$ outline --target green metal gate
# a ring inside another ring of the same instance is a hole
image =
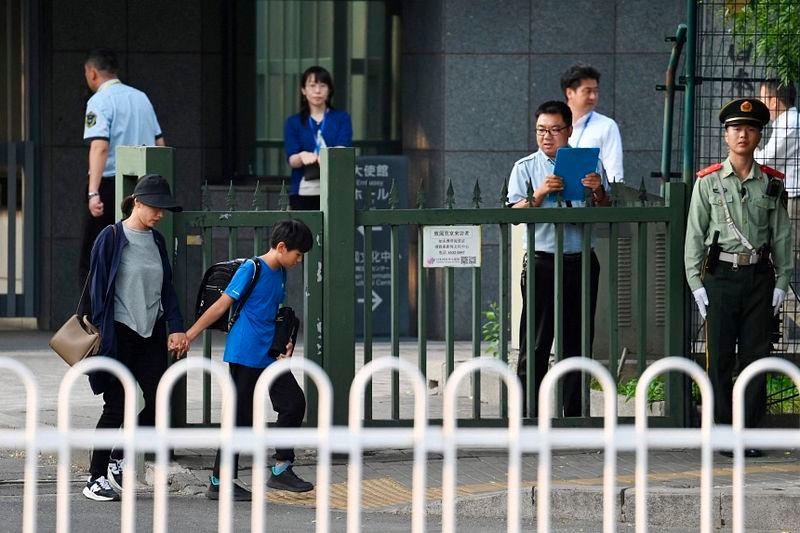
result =
[[[202,245],[203,269],[210,265],[212,254],[212,233],[216,227],[226,232],[230,258],[235,256],[243,228],[254,229],[254,252],[264,253],[264,230],[280,218],[295,217],[304,220],[316,235],[316,245],[305,261],[304,345],[305,355],[321,365],[332,379],[335,393],[334,415],[336,423],[347,423],[347,394],[356,369],[355,306],[355,229],[364,226],[364,252],[370,257],[372,227],[382,227],[391,234],[391,263],[392,271],[390,356],[401,357],[398,308],[401,296],[397,274],[401,257],[399,230],[404,226],[419,234],[426,225],[478,224],[484,228],[497,227],[500,237],[497,297],[500,321],[499,358],[508,362],[510,325],[510,295],[518,283],[510,279],[511,255],[511,225],[527,223],[529,240],[533,243],[534,223],[555,223],[559,250],[563,249],[563,230],[566,224],[578,224],[584,231],[583,298],[583,326],[581,332],[564,332],[558,323],[555,350],[556,361],[562,358],[560,335],[582,335],[584,350],[588,355],[589,332],[588,299],[589,277],[588,253],[592,228],[605,229],[602,282],[600,290],[608,292],[608,324],[609,352],[593,356],[607,364],[615,375],[619,352],[619,330],[615,310],[620,282],[616,261],[619,251],[619,231],[625,224],[633,228],[632,253],[636,258],[634,308],[637,319],[635,349],[639,374],[653,358],[683,354],[684,324],[683,238],[686,190],[683,183],[667,183],[663,202],[651,202],[616,189],[612,194],[613,206],[608,208],[520,210],[504,208],[506,190],[491,193],[495,207],[486,207],[478,182],[474,185],[472,205],[456,208],[453,187],[449,187],[444,207],[425,208],[424,191],[419,191],[416,209],[355,209],[355,160],[353,148],[336,148],[323,152],[321,212],[251,211],[206,211],[178,213],[175,217],[176,256],[175,269],[179,290],[193,295],[200,280],[186,280],[191,244]],[[472,268],[470,287],[456,287],[453,267],[443,270],[445,328],[444,343],[446,375],[455,367],[455,291],[471,290],[472,357],[481,356],[482,295],[481,267]],[[664,279],[666,316],[663,350],[648,354],[648,333],[653,326],[646,313],[648,300],[655,297],[647,285],[655,274],[647,255],[648,245],[656,228],[666,236]],[[401,415],[401,381],[395,376],[391,377],[388,417],[374,417],[372,394],[368,392],[364,416],[366,425],[410,425],[411,419]],[[666,378],[666,415],[652,418],[651,426],[684,424],[684,380]],[[473,380],[472,413],[463,419],[463,425],[502,425],[507,415],[505,389],[499,388],[499,416],[487,416],[481,412],[480,379]],[[421,371],[426,375],[429,339],[426,324],[431,310],[420,304],[417,316],[416,358]],[[372,316],[368,304],[364,312],[363,364],[373,358]],[[424,302],[430,289],[422,272],[422,254],[416,253],[416,288],[418,301]],[[561,425],[600,425],[603,421],[589,416],[588,394],[584,394],[584,417],[558,420]],[[208,381],[204,383],[204,411],[202,425],[211,423]],[[370,294],[373,281],[368,261],[365,265],[365,294]],[[536,399],[531,391],[526,399],[531,413],[536,413]],[[309,394],[309,422],[313,424],[315,401]],[[528,302],[535,302],[534,285],[529,283]],[[557,260],[557,276],[563,276],[563,261]],[[208,340],[204,355],[210,356]],[[398,196],[395,186],[389,196]],[[591,385],[584,380],[586,392]]]

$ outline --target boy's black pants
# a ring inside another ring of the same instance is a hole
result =
[[[276,377],[269,390],[269,394],[274,410],[279,414],[274,427],[301,427],[306,408],[306,400],[303,392],[293,375],[288,371]],[[230,373],[237,391],[236,408],[236,426],[241,427],[252,427],[253,418],[254,390],[257,382],[264,370],[263,368],[254,368],[234,363],[229,363]],[[276,449],[276,453],[271,457],[280,461],[294,461],[295,456],[293,447],[286,449]],[[213,475],[219,479],[220,451],[218,449],[213,469]],[[238,477],[238,463],[239,455],[235,453],[233,465],[233,478]]]
[[[155,421],[155,402],[157,386],[168,365],[166,322],[163,317],[157,320],[150,338],[143,338],[121,322],[114,322],[117,339],[117,359],[131,371],[143,393],[144,407],[138,415],[138,426],[153,426]],[[100,429],[121,427],[124,419],[124,391],[118,379],[112,378],[103,394],[104,405],[102,413],[96,427]],[[95,449],[92,454],[90,465],[90,472],[93,478],[106,475],[108,464],[112,454],[110,449]],[[115,449],[114,459],[122,458],[122,449]]]

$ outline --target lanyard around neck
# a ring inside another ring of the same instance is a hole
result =
[[[593,110],[588,116],[586,120],[579,136],[576,142],[575,143],[574,147],[579,147],[580,142],[586,130],[593,115]]]
[[[98,86],[97,92],[99,92],[110,86],[121,83],[122,82],[118,79],[114,79],[104,82],[99,88]]]
[[[328,112],[327,108],[323,114],[322,120],[319,124],[319,129],[314,133],[315,149],[315,153],[320,154],[321,148],[325,147],[325,142],[322,136],[326,118]],[[313,133],[314,132],[316,123],[310,114],[308,118],[309,127]]]

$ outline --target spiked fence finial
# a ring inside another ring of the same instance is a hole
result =
[[[282,211],[287,211],[289,204],[289,198],[285,180],[283,180],[282,183],[278,201],[279,205],[279,209]]]
[[[642,178],[640,183],[639,190],[638,188],[639,193],[638,197],[643,206],[646,204],[647,200],[647,190],[645,185],[644,178]]]
[[[477,178],[473,189],[473,195],[472,202],[474,208],[480,208],[481,200],[482,202],[481,195],[481,191],[479,185],[479,181]]]
[[[228,211],[235,211],[236,207],[235,206],[235,192],[234,187],[232,179],[230,182],[228,191],[226,195],[226,206]]]
[[[260,203],[260,180],[258,180],[255,187],[253,194],[251,205],[251,210],[255,211],[259,211],[261,206]]]
[[[448,187],[446,191],[446,197],[445,201],[447,209],[453,209],[455,204],[454,197],[454,191],[452,183],[452,180],[448,180]]]
[[[419,209],[424,209],[426,197],[423,180],[420,180],[419,185],[416,196],[416,207]]]

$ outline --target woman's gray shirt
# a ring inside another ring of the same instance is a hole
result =
[[[114,309],[114,320],[123,323],[143,338],[147,338],[151,336],[156,321],[162,313],[161,298],[161,289],[163,281],[163,269],[160,255],[151,230],[144,231],[128,228],[123,222],[122,226],[129,244],[122,249],[119,268],[115,282]]]

